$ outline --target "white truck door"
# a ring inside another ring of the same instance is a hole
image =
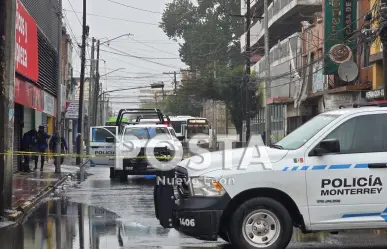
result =
[[[89,153],[91,162],[91,166],[99,165],[114,166],[115,162],[116,139],[118,132],[118,126],[96,126],[90,128],[89,139],[90,143],[89,146],[90,150]]]
[[[336,125],[334,129],[320,137],[312,146],[307,149],[305,156],[306,173],[307,191],[311,225],[313,230],[358,228],[381,227],[387,227],[387,215],[383,215],[387,206],[387,190],[385,186],[387,179],[387,114],[383,113],[366,115],[362,113],[350,117]],[[309,152],[319,146],[320,142],[327,139],[338,139],[340,146],[340,153],[329,153],[317,156],[309,156]]]

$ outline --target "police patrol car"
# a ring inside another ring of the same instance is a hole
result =
[[[258,159],[254,148],[250,160],[244,148],[220,152],[212,152],[209,157],[211,161],[209,167],[198,169],[192,164],[197,156],[182,161],[174,170],[159,173],[155,189],[155,214],[164,228],[175,228],[185,234],[199,239],[215,241],[219,237],[231,243],[237,248],[281,248],[286,248],[292,236],[294,226],[305,232],[330,231],[336,232],[341,230],[356,229],[387,228],[387,191],[384,187],[387,181],[387,107],[364,107],[335,110],[318,115],[272,146],[259,151]],[[224,165],[232,161],[230,169],[224,169]],[[264,165],[272,165],[271,169]],[[268,157],[264,158],[266,152]]]
[[[91,127],[90,132],[90,154],[95,156],[91,158],[92,165],[110,165],[110,178],[119,178],[126,181],[128,175],[154,175],[157,169],[149,164],[146,148],[150,148],[153,155],[160,161],[168,161],[168,156],[174,156],[177,151],[182,151],[182,146],[180,141],[171,134],[168,123],[168,117],[164,116],[159,109],[121,109],[118,115],[115,126],[103,126]],[[138,116],[134,122],[122,122],[125,114]],[[144,116],[153,117],[157,117],[157,119],[143,119]]]

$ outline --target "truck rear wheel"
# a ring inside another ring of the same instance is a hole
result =
[[[115,168],[114,167],[110,167],[110,176],[108,176],[112,179],[114,179],[116,176],[115,172]]]
[[[292,220],[288,211],[281,203],[269,198],[261,198],[257,197],[247,201],[237,208],[231,220],[229,230],[229,237],[232,244],[241,249],[253,249],[257,248],[274,249],[283,249],[287,247],[293,234],[293,229]]]

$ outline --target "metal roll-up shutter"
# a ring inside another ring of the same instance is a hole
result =
[[[34,118],[35,120],[34,110],[27,107],[24,107],[23,116],[24,127],[23,128],[23,134],[29,131],[33,128]]]
[[[14,113],[14,133],[13,150],[14,152],[19,151],[20,151],[21,146],[22,134],[22,113],[23,107],[17,104],[15,104]],[[20,156],[15,155],[14,157],[13,155],[13,172],[17,172],[19,168],[19,161],[21,164],[21,160]]]

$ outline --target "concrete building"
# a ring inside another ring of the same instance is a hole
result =
[[[16,60],[15,71],[15,94],[14,98],[15,104],[13,111],[14,125],[14,138],[13,149],[15,152],[21,150],[21,143],[23,134],[28,131],[41,125],[45,126],[48,133],[52,134],[55,128],[55,118],[58,114],[56,111],[58,88],[58,49],[60,45],[58,33],[61,28],[56,10],[62,6],[58,6],[58,1],[43,0],[38,2],[34,0],[18,0],[16,6],[17,16],[24,20],[24,24],[19,26],[21,22],[17,22],[16,29],[16,47],[15,56]],[[14,156],[13,169],[14,172],[20,169],[21,161],[21,156]],[[23,56],[28,53],[28,57]]]
[[[299,31],[300,23],[306,20],[311,20],[314,13],[322,10],[322,0],[269,0],[269,5],[268,9],[269,17],[269,31],[270,37],[269,39],[270,47],[272,47],[285,38]],[[252,20],[250,31],[250,35],[251,51],[255,51],[251,54],[251,58],[255,55],[264,55],[264,50],[262,49],[264,46],[264,22],[256,18]],[[264,18],[264,0],[253,0],[251,3],[251,15]],[[240,39],[242,52],[245,53],[246,39],[246,32]],[[241,3],[241,14],[246,15],[246,1],[242,0]]]

